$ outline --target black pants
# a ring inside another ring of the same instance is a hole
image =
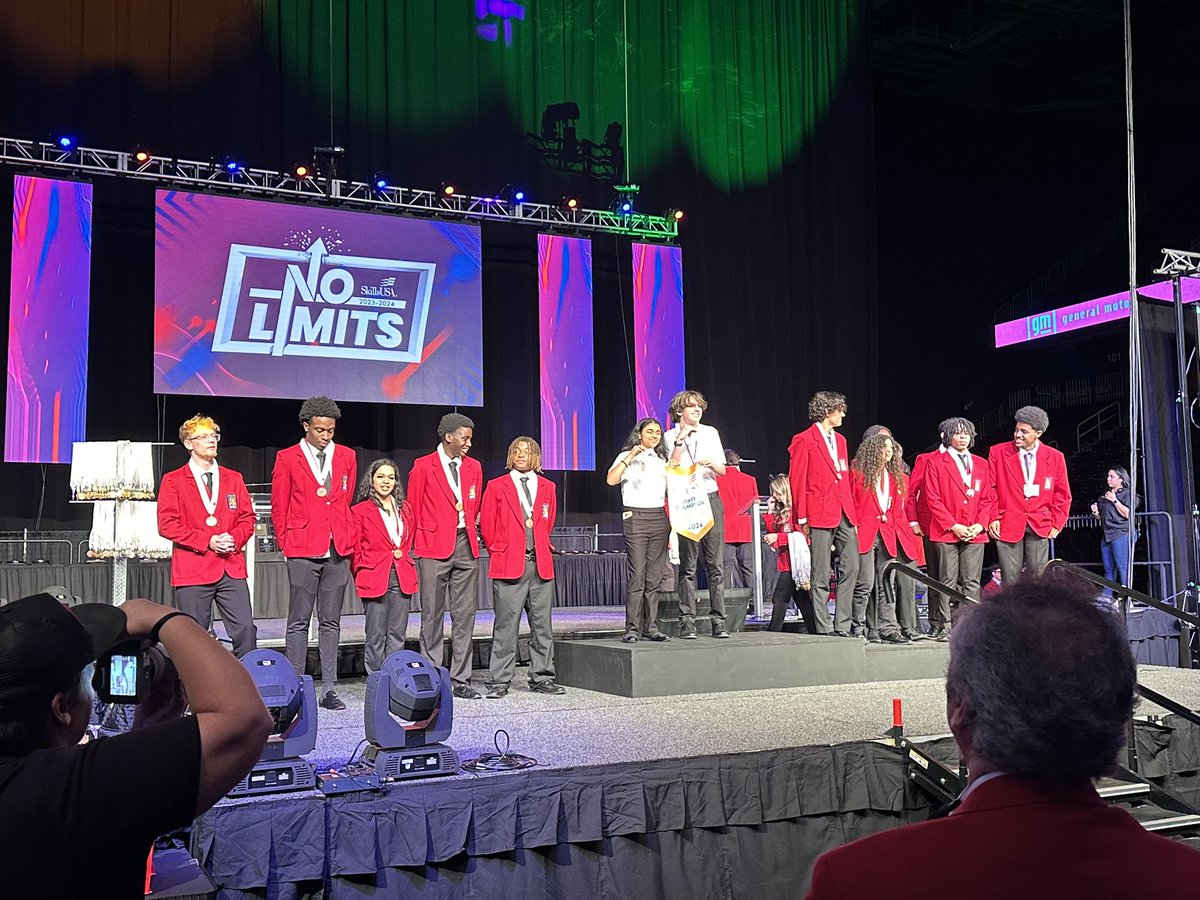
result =
[[[802,617],[807,632],[811,634],[817,633],[812,600],[810,592],[797,587],[790,571],[780,571],[772,595],[772,613],[768,629],[770,631],[782,631],[787,609],[790,603],[794,599]]]
[[[330,690],[337,679],[338,646],[340,641],[340,620],[346,587],[350,571],[349,559],[335,555],[324,559],[302,558],[290,558],[286,560],[290,589],[285,642],[286,655],[297,675],[303,675],[308,646],[308,626],[315,605],[318,621],[318,640],[322,690]]]
[[[623,528],[627,558],[627,581],[626,630],[630,632],[651,634],[658,631],[658,593],[666,564],[670,525],[664,508],[627,508],[623,511]]]
[[[680,578],[677,587],[681,620],[686,623],[694,623],[696,612],[696,569],[699,556],[703,552],[710,596],[711,619],[714,624],[723,623],[725,618],[724,593],[724,517],[723,504],[717,491],[711,491],[708,496],[714,522],[713,526],[698,543],[687,538],[679,538]]]
[[[191,616],[206,630],[211,626],[213,602],[217,605],[227,633],[231,640],[235,656],[241,658],[256,647],[256,631],[247,581],[224,574],[218,581],[205,585],[191,585],[174,587],[175,606]]]
[[[389,583],[385,594],[377,598],[361,598],[364,607],[365,627],[364,662],[368,674],[379,671],[387,657],[404,648],[412,596],[401,592],[395,566],[390,566]]]

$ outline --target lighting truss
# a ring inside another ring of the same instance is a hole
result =
[[[1159,268],[1154,270],[1155,274],[1172,276],[1191,277],[1200,276],[1200,253],[1163,248],[1162,252],[1164,256],[1163,261]]]
[[[206,162],[154,156],[138,163],[132,151],[116,151],[82,147],[64,148],[52,143],[0,137],[0,162],[77,175],[101,175],[149,180],[165,186],[237,193],[294,200],[300,199],[401,214],[476,221],[501,221],[572,230],[620,234],[671,241],[678,236],[678,223],[672,218],[636,213],[624,216],[607,210],[578,209],[569,212],[553,205],[456,194],[447,197],[433,190],[388,186],[382,190],[369,183],[309,176],[301,179],[290,173],[240,166],[231,172],[222,162]]]

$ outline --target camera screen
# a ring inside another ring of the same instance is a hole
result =
[[[137,655],[112,655],[109,673],[109,681],[110,693],[115,697],[137,697],[137,679],[138,659]]]

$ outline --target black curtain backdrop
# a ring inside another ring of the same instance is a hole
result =
[[[806,426],[805,403],[814,389],[839,389],[850,397],[850,443],[875,416],[877,373],[874,165],[865,4],[860,0],[766,0],[746,5],[709,0],[563,0],[524,3],[525,19],[511,19],[511,44],[497,15],[476,19],[474,2],[217,1],[203,4],[154,0],[60,0],[0,7],[0,134],[41,140],[67,127],[87,146],[118,149],[144,145],[156,154],[203,160],[231,152],[247,165],[285,169],[330,142],[348,148],[337,175],[362,180],[381,169],[400,185],[434,187],[449,177],[469,193],[490,194],[516,184],[544,203],[573,192],[590,206],[608,206],[613,179],[563,172],[537,152],[527,135],[539,132],[544,106],[569,100],[579,104],[578,137],[600,143],[610,121],[621,123],[629,177],[643,186],[639,206],[650,213],[682,206],[688,383],[711,401],[707,418],[741,454],[761,461],[748,469],[761,478],[784,467],[791,433]],[[226,436],[226,462],[262,456],[232,449],[277,447],[299,438],[298,401],[157,396],[152,393],[153,185],[101,178],[96,180],[88,426],[90,439],[172,440],[180,421],[200,409],[217,417]],[[488,477],[500,473],[510,438],[539,431],[535,228],[488,223],[483,227],[485,408],[461,410],[476,419],[476,450]],[[606,467],[633,423],[630,240],[598,234],[593,239],[598,466]],[[345,402],[337,439],[369,457],[384,451],[410,457],[433,446],[442,408]],[[38,518],[43,469],[7,463],[0,470],[0,528],[32,526]],[[555,473],[565,514],[611,514],[619,502],[599,472]],[[68,505],[67,466],[47,466],[42,528],[86,522],[87,509]],[[1,167],[0,204],[10,205],[14,167]],[[167,466],[183,462],[178,448],[164,455]],[[9,259],[2,254],[0,283],[7,287]],[[249,479],[270,476],[266,458]]]

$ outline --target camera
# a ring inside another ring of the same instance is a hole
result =
[[[131,640],[117,645],[107,654],[97,659],[93,679],[93,685],[99,698],[105,703],[137,704],[143,700],[150,684],[166,670],[169,660],[159,646],[150,646],[147,640]]]

